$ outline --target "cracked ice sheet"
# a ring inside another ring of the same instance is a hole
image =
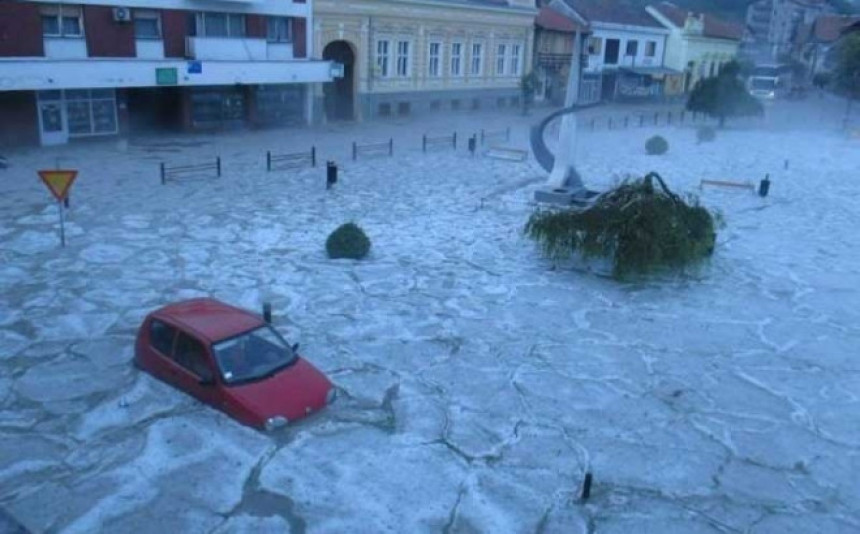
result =
[[[459,485],[466,473],[466,466],[441,444],[415,445],[377,429],[352,425],[326,425],[320,428],[298,434],[295,440],[282,448],[263,468],[260,478],[261,487],[269,491],[289,496],[295,502],[295,510],[308,523],[308,532],[338,532],[351,530],[358,525],[370,532],[439,532],[446,523],[450,509],[454,506]]]
[[[218,514],[244,514],[245,506],[231,508],[246,481],[244,466],[224,480],[208,469],[197,482],[220,489],[207,497],[180,480],[179,488],[191,497],[178,508],[157,495],[149,504],[169,510],[168,524],[151,517],[137,500],[127,511],[111,497],[153,484],[137,469],[153,430],[168,422],[232,436],[241,426],[121,365],[127,365],[134,330],[145,312],[176,298],[210,294],[257,310],[263,298],[271,298],[279,330],[355,395],[285,432],[288,441],[265,467],[291,479],[282,493],[324,495],[328,472],[343,472],[352,494],[338,493],[350,512],[335,528],[355,528],[377,509],[356,498],[367,484],[379,502],[394,504],[406,481],[431,472],[434,532],[455,518],[464,530],[486,531],[497,525],[536,528],[546,511],[545,532],[573,532],[585,522],[620,531],[670,531],[677,525],[744,531],[810,531],[815,523],[797,520],[805,510],[835,518],[823,527],[837,533],[858,525],[856,394],[860,263],[855,242],[860,155],[855,142],[824,131],[768,132],[739,125],[720,132],[717,142],[697,146],[692,128],[661,129],[673,148],[663,158],[644,156],[642,144],[656,129],[582,133],[576,154],[587,183],[600,188],[626,172],[659,171],[678,192],[697,192],[706,206],[722,210],[726,219],[713,260],[687,278],[661,277],[623,285],[567,268],[553,269],[520,234],[539,170],[450,152],[424,156],[416,145],[391,158],[344,163],[337,187],[325,192],[316,169],[281,175],[263,171],[259,147],[307,141],[308,130],[178,138],[170,159],[204,160],[220,153],[226,157],[224,180],[157,185],[150,177],[160,156],[138,147],[118,152],[110,142],[51,149],[81,170],[69,221],[68,248],[59,249],[55,207],[33,179],[42,151],[16,153],[0,198],[0,388],[6,391],[0,421],[8,479],[0,478],[0,500],[27,524],[65,526],[107,511],[105,530],[174,531],[228,525]],[[361,223],[374,242],[370,257],[361,262],[326,260],[323,244],[328,233],[347,219]],[[702,178],[756,180],[770,171],[774,181],[769,198],[696,187]],[[512,143],[524,146],[529,120],[507,115],[439,116],[444,127],[516,121]],[[419,140],[423,122],[361,124],[361,136]],[[311,132],[320,151],[337,159],[356,133],[353,126]],[[568,504],[587,459],[596,476],[593,498],[587,507]],[[230,447],[214,439],[199,455],[218,461],[231,455]],[[326,530],[318,501],[309,505],[309,530]],[[76,378],[97,375],[89,384],[67,385],[56,376],[67,371]],[[194,454],[167,464],[178,473],[201,459]],[[254,445],[241,462],[255,466],[265,447]],[[410,519],[385,510],[386,526]],[[466,466],[461,454],[492,457]],[[458,453],[439,443],[445,430]],[[784,158],[792,158],[791,170],[780,172]],[[85,363],[64,367],[71,355]],[[395,471],[384,462],[393,449]]]
[[[70,499],[52,520],[65,525],[63,531],[68,533],[121,530],[153,532],[186,532],[200,530],[210,530],[223,521],[223,515],[228,513],[242,500],[244,483],[259,458],[272,444],[267,438],[249,429],[220,422],[215,426],[207,413],[177,418],[163,418],[142,429],[133,427],[122,436],[113,436],[112,440],[122,441],[136,440],[136,432],[144,432],[145,440],[139,453],[126,462],[95,471],[93,476],[67,485],[74,498]],[[18,500],[11,506],[12,510],[34,510],[49,503],[50,495],[38,491]]]

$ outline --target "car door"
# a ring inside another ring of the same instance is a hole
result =
[[[220,395],[216,377],[211,362],[207,345],[187,332],[179,331],[174,346],[171,361],[172,382],[180,389],[208,404],[215,406],[219,406]]]
[[[146,349],[149,370],[157,377],[175,386],[173,369],[174,365],[172,358],[173,350],[178,332],[177,328],[160,319],[153,318],[148,325],[148,346]]]

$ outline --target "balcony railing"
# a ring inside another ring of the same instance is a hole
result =
[[[261,38],[238,38],[216,37],[186,37],[186,57],[199,60],[217,60],[260,61],[268,59],[266,40]]]
[[[564,65],[570,65],[572,57],[572,54],[568,53],[567,54],[561,53],[542,53],[538,53],[538,64],[545,67],[556,67]]]

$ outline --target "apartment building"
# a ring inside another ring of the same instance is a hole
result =
[[[836,10],[825,0],[758,0],[751,3],[747,10],[746,22],[747,34],[744,45],[744,55],[757,62],[772,62],[790,54],[798,32],[804,26],[808,27],[822,14],[832,13]]]
[[[314,39],[312,31],[313,0],[126,0],[111,4],[105,0],[49,1],[0,1],[0,145],[25,143],[62,144],[74,139],[169,130],[193,130],[305,123],[313,119],[313,84],[331,81],[335,70],[332,62],[308,58]]]

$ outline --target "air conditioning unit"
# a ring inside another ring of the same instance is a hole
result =
[[[113,18],[115,22],[123,23],[130,22],[132,18],[131,8],[121,7],[113,7]]]

